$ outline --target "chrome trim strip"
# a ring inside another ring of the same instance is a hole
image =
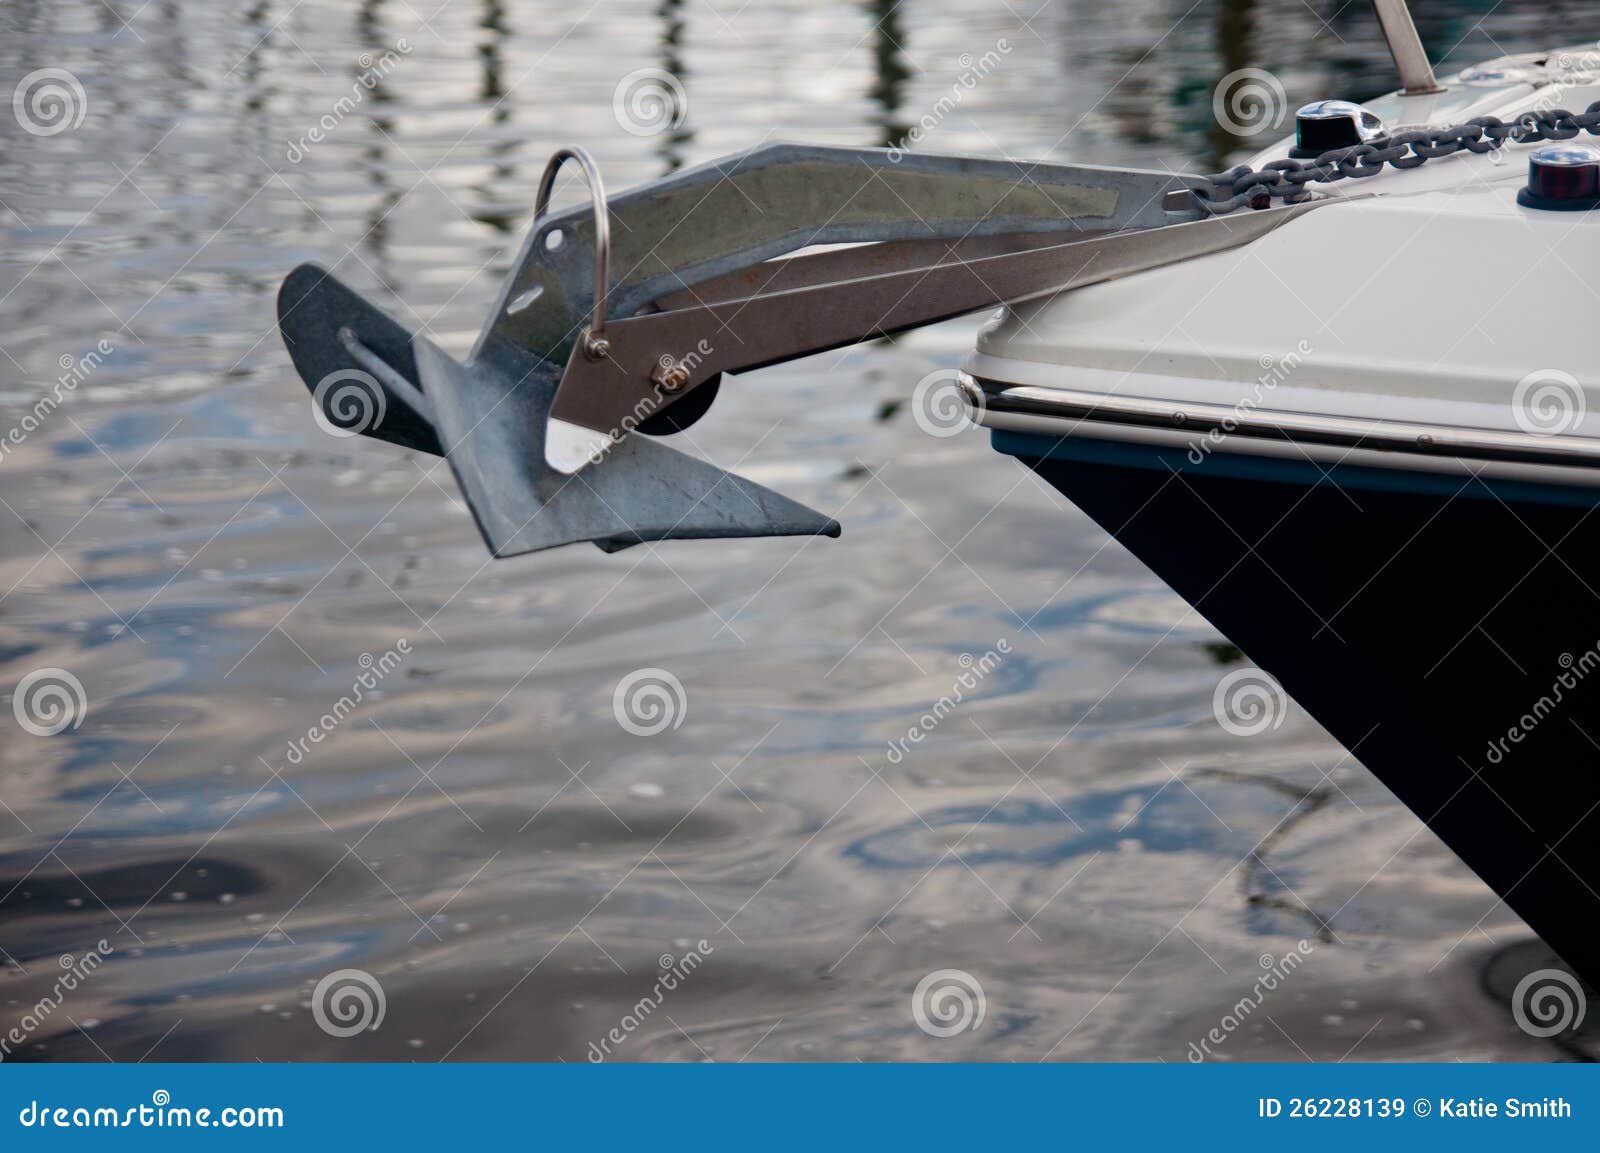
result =
[[[1096,422],[1161,429],[1192,435],[1197,442],[1237,437],[1431,456],[1579,467],[1600,468],[1600,437],[1549,435],[1382,420],[1365,421],[1305,413],[1259,410],[1243,413],[1231,406],[1190,402],[1175,402],[1033,386],[1009,385],[961,373],[960,383],[977,423],[985,425],[988,415],[1015,414],[1042,417],[1067,423]]]

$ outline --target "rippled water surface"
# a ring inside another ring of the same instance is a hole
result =
[[[10,1056],[71,1058],[588,1059],[602,1042],[616,1059],[1181,1059],[1266,970],[1300,947],[1306,960],[1219,1052],[1224,1058],[1550,1058],[1481,987],[1485,958],[1529,934],[1431,835],[1296,707],[1255,737],[1229,735],[1213,719],[1212,691],[1238,655],[1084,516],[976,434],[930,438],[902,404],[916,379],[959,361],[976,324],[964,322],[734,380],[686,447],[841,518],[842,540],[675,543],[608,556],[584,547],[491,564],[444,464],[385,444],[321,433],[274,329],[273,294],[288,268],[313,258],[463,355],[512,260],[546,155],[569,142],[591,149],[614,190],[774,138],[871,145],[901,139],[997,44],[1001,63],[924,133],[924,149],[1212,170],[1243,144],[1215,127],[1211,93],[1225,72],[1267,65],[1297,101],[1393,86],[1368,5],[1325,3],[886,3],[474,0],[221,4],[182,0],[12,0],[0,9],[0,95],[40,68],[67,69],[82,85],[82,120],[41,136],[0,113],[0,416],[28,433],[0,460],[0,682],[7,692],[40,667],[70,671],[88,702],[77,729],[40,737],[5,719],[0,768],[0,1032],[51,991],[61,955],[110,954]],[[1429,49],[1454,64],[1596,34],[1549,5],[1426,3]],[[384,992],[382,1027],[343,1038],[317,1025],[315,986],[339,969],[363,970]],[[649,67],[682,82],[682,124],[652,136],[626,131],[612,110],[619,79]],[[946,1038],[920,1028],[911,1008],[919,980],[948,968],[982,986],[983,1021]],[[617,722],[613,692],[637,669],[664,669],[684,687],[662,732],[638,736]],[[1001,642],[1003,657],[920,744],[890,747]],[[34,401],[101,341],[108,350],[85,381],[33,427]],[[358,78],[403,39],[407,49],[372,87]]]

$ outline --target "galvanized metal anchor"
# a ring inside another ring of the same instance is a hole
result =
[[[1293,206],[1207,218],[1190,192],[1209,186],[1202,178],[1124,169],[891,153],[885,150],[774,145],[688,169],[607,200],[596,165],[580,148],[555,152],[541,178],[532,231],[466,364],[458,363],[426,337],[409,331],[319,266],[303,264],[287,276],[278,298],[279,329],[326,425],[447,458],[491,553],[503,557],[587,540],[610,552],[649,540],[839,534],[834,519],[656,440],[690,425],[710,407],[722,377],[1239,245],[1263,235],[1300,210]],[[547,209],[557,173],[568,159],[579,163],[587,179],[592,207],[551,215]]]

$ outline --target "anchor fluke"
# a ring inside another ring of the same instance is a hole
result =
[[[608,553],[651,540],[840,534],[839,522],[762,486],[645,437],[628,437],[610,445],[581,475],[562,475],[545,464],[548,411],[561,368],[503,343],[463,366],[425,337],[413,334],[325,270],[307,263],[289,274],[279,294],[279,325],[294,362],[318,408],[319,423],[337,436],[360,434],[446,458],[487,545],[498,558],[589,540]]]
[[[444,455],[431,423],[413,410],[407,399],[384,384],[384,377],[370,373],[341,332],[355,334],[357,341],[397,375],[415,386],[416,372],[408,330],[316,264],[304,263],[292,270],[280,287],[277,303],[279,330],[299,374],[313,394],[323,426],[344,435],[362,434],[434,455]],[[341,409],[339,384],[348,382],[368,389],[368,416]]]
[[[446,456],[490,550],[499,558],[589,540],[608,552],[651,540],[840,534],[838,522],[766,488],[648,438],[629,437],[612,445],[601,460],[575,475],[560,474],[545,463],[546,418],[560,372],[553,365],[535,364],[516,376],[482,360],[462,366],[423,336],[413,343],[420,382],[430,399],[440,440],[448,447]]]

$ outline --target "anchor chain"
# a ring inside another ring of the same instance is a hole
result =
[[[1208,178],[1212,188],[1190,190],[1199,207],[1212,216],[1228,213],[1242,207],[1266,208],[1275,198],[1292,204],[1309,198],[1308,183],[1329,183],[1346,178],[1359,179],[1375,176],[1387,165],[1406,170],[1462,150],[1485,154],[1506,144],[1572,139],[1584,131],[1600,136],[1600,100],[1578,115],[1563,109],[1527,112],[1509,123],[1493,116],[1484,116],[1450,127],[1404,131],[1352,146],[1331,150],[1311,160],[1286,159],[1267,162],[1258,171],[1244,164]]]

